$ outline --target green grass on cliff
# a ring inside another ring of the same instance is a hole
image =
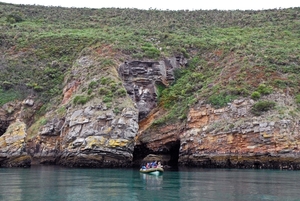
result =
[[[237,96],[246,96],[250,97],[253,92],[257,92],[260,83],[275,90],[283,91],[288,87],[291,95],[300,95],[300,8],[278,9],[259,11],[221,11],[215,10],[207,11],[203,10],[195,11],[169,11],[107,8],[99,9],[51,7],[38,6],[16,5],[0,3],[0,50],[3,54],[0,63],[1,105],[21,94],[37,94],[44,102],[54,97],[61,97],[64,78],[69,72],[74,61],[85,48],[97,45],[111,45],[113,49],[121,55],[132,59],[157,60],[176,54],[181,54],[190,59],[187,68],[177,72],[176,82],[169,87],[160,91],[160,104],[170,112],[160,122],[175,119],[186,119],[187,109],[201,99],[218,107],[222,107]],[[115,59],[105,58],[105,62],[110,62]]]
[[[13,90],[6,90],[0,89],[0,106],[1,106],[6,103],[17,99],[21,99],[22,98],[22,94],[20,94],[17,92]]]

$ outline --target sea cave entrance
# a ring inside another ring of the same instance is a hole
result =
[[[0,120],[0,136],[2,136],[6,131],[9,125],[10,124],[6,121]]]
[[[133,166],[137,167],[146,162],[156,160],[161,161],[164,166],[168,166],[174,168],[178,167],[178,162],[180,145],[180,141],[178,140],[176,141],[170,142],[164,145],[162,149],[158,151],[154,151],[148,148],[146,144],[136,145],[134,149],[133,156]]]

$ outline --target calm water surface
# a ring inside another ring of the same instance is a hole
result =
[[[165,171],[162,176],[156,176],[140,174],[137,169],[73,169],[49,166],[35,167],[27,169],[0,169],[0,200],[7,201],[16,201],[20,200],[25,201],[75,201],[79,200],[90,201],[96,200],[111,201],[166,201],[175,200],[194,201],[202,200],[221,201],[225,200],[232,201],[241,201],[246,200],[252,201],[259,200],[282,201],[300,201],[300,171],[260,170],[194,169],[183,169],[179,171]]]

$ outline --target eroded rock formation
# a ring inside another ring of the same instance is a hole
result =
[[[6,131],[0,138],[0,167],[29,167],[31,164],[31,160],[26,151],[26,143],[25,139],[27,134],[26,131],[26,125],[25,123],[18,120],[17,121],[13,123],[8,127]]]
[[[149,113],[153,109],[157,106],[157,93],[156,84],[162,84],[167,86],[174,81],[174,69],[176,69],[185,66],[187,62],[186,59],[180,56],[178,56],[158,62],[134,61],[130,62],[126,62],[120,66],[119,70],[119,74],[123,81],[128,94],[136,104],[139,112],[139,121],[143,120]]]
[[[33,106],[34,102],[31,98],[24,100],[24,102],[16,101],[8,103],[4,105],[0,109],[0,167],[29,167],[31,164],[31,160],[27,153],[26,148],[27,125],[26,123],[30,121],[31,116],[37,108]]]

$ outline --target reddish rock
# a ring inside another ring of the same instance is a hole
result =
[[[198,105],[190,109],[186,124],[181,126],[178,124],[158,126],[149,126],[156,119],[150,116],[151,121],[143,121],[147,122],[148,128],[143,124],[143,129],[136,139],[138,146],[144,147],[145,152],[144,157],[148,154],[168,154],[172,156],[174,149],[170,146],[176,146],[176,141],[180,142],[178,149],[178,164],[185,166],[212,167],[255,168],[300,169],[300,154],[299,150],[300,138],[300,131],[297,119],[280,119],[276,110],[270,112],[257,117],[251,114],[251,107],[255,102],[250,99],[240,99],[234,101],[225,108],[216,109],[208,105]],[[280,94],[273,94],[266,97],[272,100],[276,100],[279,107],[286,102],[291,102],[290,97],[284,96]],[[158,114],[155,118],[159,118]]]
[[[80,84],[80,82],[76,80],[68,84],[67,85],[64,89],[63,92],[63,97],[62,104],[66,104],[68,102],[72,95],[77,89]]]

